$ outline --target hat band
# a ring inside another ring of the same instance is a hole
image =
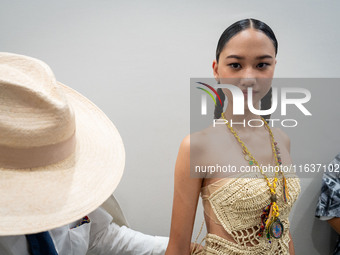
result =
[[[56,144],[46,145],[38,147],[20,148],[15,148],[3,145],[0,145],[0,168],[8,168],[12,169],[17,168],[31,168],[40,167],[56,163],[65,159],[72,154],[75,150],[76,141],[75,137],[76,137],[74,132],[71,137],[61,142]]]

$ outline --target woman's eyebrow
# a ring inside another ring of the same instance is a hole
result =
[[[264,55],[256,57],[256,59],[260,59],[269,58],[274,58],[270,55]]]
[[[232,58],[239,59],[243,59],[245,58],[237,55],[230,55],[225,58]]]
[[[245,59],[244,57],[237,55],[230,55],[226,57],[226,59],[231,58],[233,58],[241,60]],[[262,55],[255,58],[257,59],[261,59],[270,58],[274,58],[270,55]]]

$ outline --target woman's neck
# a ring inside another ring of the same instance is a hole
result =
[[[244,109],[244,115],[234,115],[233,112],[233,106],[228,104],[228,108],[227,106],[225,113],[224,111],[224,117],[233,128],[233,129],[241,131],[245,131],[247,132],[251,130],[254,131],[254,126],[261,126],[261,123],[258,121],[262,119],[261,118],[260,116],[253,113],[247,108]],[[258,107],[255,108],[258,109]],[[253,120],[255,121],[250,121]]]

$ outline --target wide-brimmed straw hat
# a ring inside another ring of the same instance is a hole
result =
[[[58,82],[48,65],[41,61],[30,57],[9,53],[0,53],[0,235],[13,235],[34,233],[58,227],[80,219],[101,205],[113,192],[117,186],[122,176],[125,162],[125,153],[123,144],[120,134],[108,117],[96,106],[89,100],[71,88]]]

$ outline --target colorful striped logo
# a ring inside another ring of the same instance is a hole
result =
[[[220,97],[215,89],[211,86],[205,83],[201,82],[197,82],[197,83],[205,86],[211,90],[216,96],[218,99],[220,103],[221,106],[222,104],[222,102]],[[202,90],[206,92],[212,99],[214,102],[216,107],[216,103],[217,104],[215,99],[211,92],[210,92],[206,89],[199,87],[195,87]]]

